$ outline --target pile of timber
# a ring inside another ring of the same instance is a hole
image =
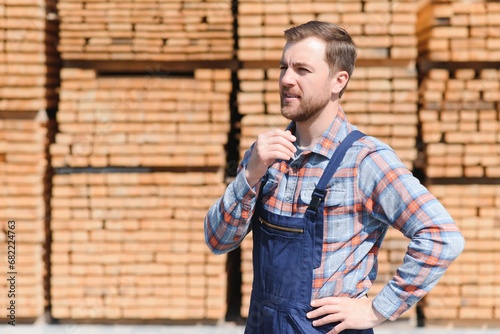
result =
[[[35,319],[43,314],[45,306],[44,293],[44,279],[47,274],[44,258],[47,252],[46,243],[46,224],[47,214],[45,200],[48,195],[48,182],[46,170],[48,164],[46,150],[49,129],[49,122],[45,119],[0,119],[0,230],[0,265],[5,275],[0,282],[0,289],[4,292],[0,296],[0,303],[4,308],[5,314],[10,315],[10,311],[5,309],[14,302],[15,325],[22,320]],[[7,279],[14,277],[13,284]],[[5,323],[11,319],[6,318]]]
[[[425,169],[427,176],[431,178],[454,177],[500,177],[500,138],[498,134],[500,130],[500,71],[496,69],[489,69],[475,70],[470,68],[453,70],[441,69],[432,69],[423,80],[420,89],[420,95],[422,106],[419,115],[422,128],[422,137],[426,147],[426,160]]]
[[[55,108],[57,104],[57,95],[54,88],[58,86],[58,71],[59,61],[57,55],[57,26],[54,13],[55,9],[51,2],[40,0],[0,0],[0,111],[8,111],[14,113],[35,111]]]
[[[436,184],[429,187],[432,193],[436,195],[453,217],[463,233],[466,240],[466,249],[452,265],[438,284],[425,299],[425,316],[430,320],[462,321],[469,324],[473,321],[487,322],[500,319],[500,310],[498,302],[500,295],[500,287],[498,277],[500,277],[500,262],[497,254],[500,250],[500,227],[498,223],[500,219],[500,212],[498,208],[500,204],[500,186],[496,184],[466,184],[462,185],[444,184]]]
[[[282,0],[275,2],[259,0],[245,0],[239,1],[237,21],[238,25],[238,59],[245,61],[276,61],[280,59],[282,48],[284,44],[283,31],[293,26],[312,20],[328,21],[344,27],[354,39],[359,48],[359,59],[415,59],[417,55],[417,39],[415,33],[415,23],[417,19],[417,3],[408,1],[371,1],[365,2],[360,0],[331,2],[321,1],[295,2],[289,2]]]
[[[63,60],[135,60],[174,61],[197,60],[228,60],[233,58],[234,40],[232,6],[232,2],[226,0],[206,1],[188,0],[163,2],[159,1],[135,1],[131,0],[121,1],[105,1],[61,0],[57,5],[61,19],[59,51]]]
[[[175,320],[222,319],[226,310],[225,294],[226,290],[225,256],[216,256],[210,253],[204,242],[203,231],[203,216],[224,188],[222,172],[172,172],[134,173],[129,171],[116,173],[80,173],[60,174],[54,175],[51,205],[52,210],[51,291],[52,315],[56,318],[81,320],[120,319],[142,320],[165,319]]]
[[[191,77],[178,77],[174,74],[162,76],[151,74],[137,77],[123,76],[100,77],[96,75],[96,71],[72,68],[64,68],[62,72],[61,97],[57,117],[59,131],[56,136],[55,143],[50,148],[53,167],[135,167],[139,166],[156,167],[204,167],[225,166],[225,146],[228,136],[230,115],[228,102],[231,89],[231,72],[225,69],[219,70],[197,69]]]
[[[464,1],[429,1],[419,10],[417,25],[418,46],[420,57],[433,61],[500,61],[500,2],[476,1],[472,2]]]
[[[416,139],[418,128],[417,103],[418,99],[417,69],[410,67],[396,67],[387,66],[383,67],[357,67],[340,102],[350,122],[369,135],[377,137],[393,147],[403,162],[411,169],[417,157]],[[279,69],[242,69],[237,73],[240,80],[240,91],[238,95],[238,108],[242,115],[241,124],[240,152],[242,156],[259,134],[273,128],[285,128],[288,122],[280,113],[280,98],[278,86]]]

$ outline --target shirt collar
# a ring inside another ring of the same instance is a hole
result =
[[[349,123],[345,114],[340,105],[337,114],[335,118],[328,128],[323,134],[319,141],[315,145],[312,150],[305,150],[304,153],[312,152],[326,157],[329,159],[332,157],[335,150],[340,143],[348,134],[356,129],[356,127]],[[295,133],[295,122],[293,121],[288,125],[287,130],[289,130],[293,133]]]

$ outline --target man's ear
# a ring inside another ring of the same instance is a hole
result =
[[[345,71],[339,71],[333,76],[332,81],[332,94],[338,95],[347,84],[349,79],[349,74]]]

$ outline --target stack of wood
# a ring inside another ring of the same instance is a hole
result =
[[[445,206],[460,228],[466,240],[466,250],[449,269],[435,289],[426,297],[425,315],[429,320],[439,319],[462,320],[468,324],[473,320],[482,321],[500,320],[500,307],[498,301],[500,297],[500,287],[498,279],[500,275],[500,262],[498,255],[500,248],[500,227],[498,223],[500,219],[500,186],[496,184],[487,185],[477,184],[454,185],[445,184],[441,185],[432,185],[428,188]]]
[[[417,57],[417,39],[415,35],[415,27],[417,6],[416,2],[387,1],[387,0],[365,2],[360,0],[336,2],[314,1],[291,3],[283,0],[276,2],[271,2],[259,0],[244,0],[239,2],[238,11],[238,30],[239,42],[238,59],[246,61],[276,61],[280,59],[283,45],[283,31],[292,26],[304,23],[311,20],[327,21],[344,26],[355,40],[359,48],[359,59],[413,59]]]
[[[230,69],[211,69],[212,60],[232,60],[234,51],[232,2],[219,0],[204,2],[193,0],[162,2],[62,0],[58,2],[60,21],[60,42],[58,46],[62,59],[74,61],[62,70],[59,109],[56,115],[59,130],[50,149],[51,160],[56,172],[51,204],[53,240],[52,255],[51,304],[54,317],[64,319],[170,319],[175,320],[222,319],[226,312],[226,257],[211,255],[203,239],[203,219],[208,209],[225,188],[223,171],[226,163],[225,147],[230,129],[229,99],[232,88]],[[156,70],[152,61],[161,61],[171,72]],[[136,70],[142,67],[143,73],[131,74],[130,67]],[[85,69],[76,67],[84,63]]]
[[[498,135],[500,128],[500,72],[496,63],[500,60],[500,41],[498,32],[500,27],[500,3],[484,1],[465,2],[460,1],[430,1],[423,5],[419,13],[418,26],[419,49],[425,72],[421,73],[420,104],[419,118],[425,157],[424,169],[430,189],[442,202],[460,227],[466,239],[466,250],[449,269],[439,284],[425,299],[425,316],[431,320],[463,321],[500,319],[500,310],[498,306],[499,277],[500,270],[495,256],[497,240],[500,235],[498,227],[498,206],[500,195],[498,180],[500,176],[500,161],[497,156],[500,151],[500,139]],[[474,61],[471,65],[459,62]]]
[[[238,109],[242,117],[240,124],[240,129],[241,135],[239,148],[241,157],[256,139],[259,134],[272,129],[277,128],[284,129],[289,122],[281,115],[280,106],[280,99],[278,85],[279,69],[260,69],[242,69],[238,71],[238,75],[240,90],[237,95]]]
[[[341,100],[341,104],[350,122],[359,127],[359,129],[369,135],[374,136],[386,142],[394,148],[403,162],[411,169],[417,156],[416,142],[418,119],[417,115],[418,87],[415,67],[396,67],[387,66],[383,67],[357,67]],[[241,157],[260,133],[273,128],[285,128],[289,122],[280,113],[280,96],[278,88],[279,69],[242,69],[237,73],[240,80],[240,91],[238,95],[238,104],[239,110],[242,115],[241,128],[240,153]]]
[[[420,88],[422,106],[419,115],[422,126],[422,134],[426,147],[426,175],[431,178],[448,177],[500,177],[500,139],[498,135],[500,128],[500,71],[496,69],[459,69],[452,71],[444,69],[432,69],[424,79]]]
[[[103,0],[90,2],[84,1],[63,0],[58,2],[59,13],[61,18],[59,50],[63,59],[90,60],[144,60],[167,61],[202,60],[227,60],[233,58],[233,18],[231,1],[223,0],[204,2],[193,0],[169,1],[121,1],[117,0],[107,1]]]
[[[0,282],[0,288],[3,292],[0,297],[0,304],[4,309],[10,306],[13,300],[15,304],[15,313],[17,321],[36,318],[44,313],[44,277],[46,273],[44,262],[45,224],[46,214],[45,201],[47,180],[46,175],[47,161],[46,152],[48,125],[47,120],[23,119],[0,119],[0,229],[4,233],[0,233],[0,266],[4,274],[8,272],[15,272],[15,289],[11,289],[9,281],[4,277]],[[7,246],[16,246],[13,248]]]
[[[54,89],[58,84],[58,63],[56,51],[57,37],[56,22],[48,20],[55,17],[53,13],[55,9],[48,1],[40,0],[1,0],[0,5],[0,80],[1,84],[0,91],[0,111],[19,112],[29,112],[55,108],[57,104],[57,96]]]
[[[476,1],[472,2],[464,1],[442,1],[430,0],[419,10],[417,26],[418,44],[419,52],[421,56],[433,61],[498,61],[500,57],[500,36],[498,32],[500,28],[500,2]]]
[[[417,72],[413,64],[406,67],[393,66],[373,67],[357,67],[340,102],[350,122],[359,127],[359,129],[368,135],[374,136],[388,144],[395,150],[401,160],[411,171],[417,156],[416,140],[418,129],[418,121],[417,110],[418,92]]]
[[[216,167],[225,165],[225,146],[230,125],[229,96],[231,89],[231,74],[229,70],[196,69],[192,77],[176,77],[175,73],[164,75],[150,74],[138,77],[99,77],[94,70],[88,70],[65,68],[62,72],[61,98],[57,117],[59,129],[55,142],[51,147],[52,164],[56,167],[106,167],[110,166],[131,167],[141,166],[154,167]]]
[[[164,319],[182,320],[223,318],[226,311],[226,288],[225,257],[210,254],[203,238],[203,219],[208,209],[224,191],[225,144],[228,137],[230,112],[228,104],[231,87],[231,74],[229,70],[196,69],[191,77],[178,77],[175,73],[141,76],[101,77],[93,70],[64,68],[61,73],[61,98],[57,115],[59,132],[50,148],[53,167],[65,167],[63,174],[55,175],[52,197],[52,230],[53,234],[51,296],[53,316],[57,318],[86,319]],[[77,167],[97,167],[97,173],[80,174]],[[152,173],[151,168],[180,170],[175,173]],[[109,167],[120,167],[124,174],[115,174]],[[200,173],[185,171],[196,167]]]
[[[224,271],[226,256],[213,256],[204,243],[203,219],[209,207],[224,189],[222,171],[216,172],[100,173],[76,173],[55,175],[53,180],[52,209],[52,233],[53,239],[51,257],[52,266],[51,291],[53,316],[57,318],[86,319],[170,319],[175,320],[220,319],[226,312],[226,275]]]
[[[47,273],[44,259],[47,245],[45,234],[47,215],[45,200],[48,194],[49,180],[47,176],[47,149],[49,133],[53,128],[48,120],[46,110],[55,108],[57,104],[57,95],[54,90],[58,84],[57,33],[53,3],[43,0],[0,0],[0,181],[1,192],[0,199],[0,228],[4,233],[0,233],[0,264],[4,273],[16,272],[15,292],[11,293],[10,284],[5,278],[0,281],[1,296],[0,304],[4,310],[15,302],[16,321],[28,321],[42,315],[45,311],[44,286],[44,279]],[[14,234],[7,234],[9,221],[15,221]],[[16,250],[15,259],[10,247],[15,240]],[[14,261],[13,271],[10,267],[9,259]],[[7,316],[5,323],[10,320]]]
[[[408,168],[412,169],[417,156],[416,144],[418,121],[417,109],[418,93],[417,73],[414,67],[374,66],[370,67],[357,67],[342,99],[341,104],[347,115],[348,119],[362,131],[378,138],[391,145]],[[279,91],[278,87],[279,69],[242,69],[237,72],[241,87],[238,96],[238,108],[242,117],[241,122],[240,155],[242,156],[259,134],[274,128],[284,129],[289,122],[281,115]],[[376,295],[392,277],[401,263],[409,241],[396,231],[387,234],[379,260],[380,273],[369,295]],[[253,278],[253,272],[251,260],[252,244],[250,234],[242,245],[242,292],[243,298],[241,312],[243,316],[247,316]],[[416,315],[414,309],[404,314],[406,318]]]

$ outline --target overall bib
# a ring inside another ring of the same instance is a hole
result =
[[[360,131],[353,131],[345,139],[336,150],[315,189],[312,195],[311,201],[303,218],[295,218],[277,215],[262,209],[260,195],[252,218],[253,242],[253,262],[254,276],[249,313],[245,330],[245,334],[312,334],[327,333],[337,324],[329,324],[319,327],[314,327],[311,320],[306,317],[306,313],[313,309],[310,305],[312,288],[313,270],[319,267],[321,263],[323,240],[323,211],[327,184],[334,174],[352,143],[364,136]],[[341,332],[347,334],[373,334],[372,328],[367,330],[348,330]]]

